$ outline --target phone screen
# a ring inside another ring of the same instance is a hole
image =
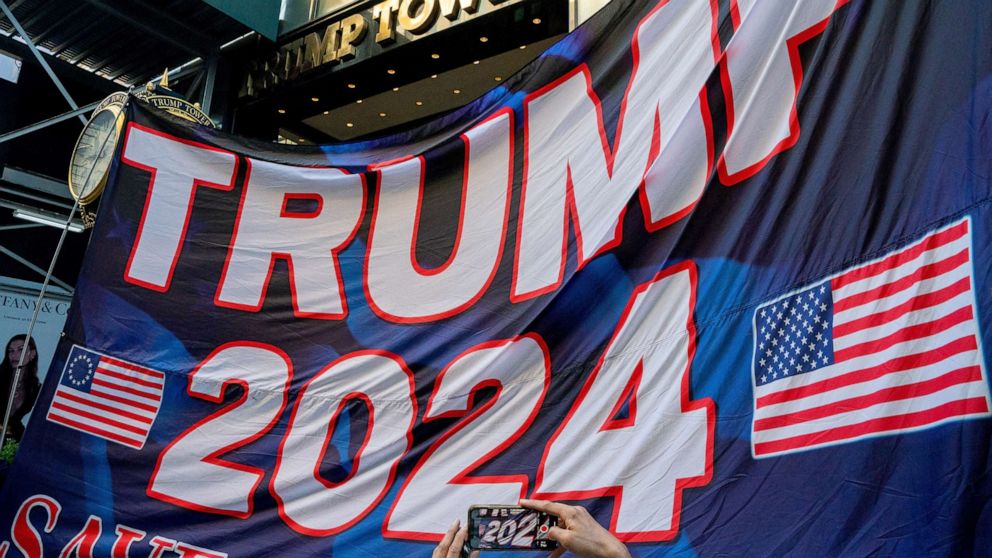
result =
[[[468,545],[471,549],[484,550],[548,550],[557,548],[557,542],[548,538],[548,533],[551,527],[557,525],[557,517],[546,513],[516,506],[494,505],[477,505],[470,507],[468,517],[469,540]]]

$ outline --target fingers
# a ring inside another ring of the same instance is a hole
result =
[[[457,531],[451,544],[447,551],[445,558],[460,558],[461,550],[464,545],[468,532],[467,527],[463,527]]]
[[[458,530],[460,525],[460,520],[455,520],[451,525],[438,545],[434,550],[432,554],[432,558],[441,558],[445,557]]]
[[[545,512],[561,517],[566,514],[571,506],[554,502],[541,500],[523,499],[519,499],[519,505],[523,507]]]

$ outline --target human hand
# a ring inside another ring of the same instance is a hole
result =
[[[599,524],[584,507],[567,505],[548,501],[521,499],[519,504],[524,507],[556,515],[559,519],[558,526],[551,528],[548,534],[549,538],[558,542],[561,546],[547,558],[557,558],[567,550],[582,558],[630,558],[630,554],[625,545]]]
[[[452,524],[432,554],[432,558],[460,558],[462,548],[466,540],[468,532],[466,527],[460,528],[460,521],[456,520]],[[478,550],[471,553],[470,558],[477,558],[479,554]]]

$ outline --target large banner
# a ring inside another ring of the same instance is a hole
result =
[[[582,504],[639,556],[966,556],[992,549],[992,467],[988,343],[992,336],[992,3],[984,1],[615,1],[516,75],[463,109],[401,134],[337,146],[291,147],[238,138],[173,119],[134,102],[63,337],[0,503],[0,552],[31,557],[428,556],[443,532],[473,504],[512,503],[525,496]]]

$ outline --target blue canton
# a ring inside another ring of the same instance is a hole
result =
[[[755,385],[759,386],[784,378],[810,372],[834,363],[832,344],[832,297],[829,280],[771,303],[758,307],[755,316],[755,340],[753,368],[755,376]]]
[[[81,391],[88,392],[95,373],[99,357],[98,355],[77,347],[73,347],[66,364],[65,371],[61,380],[62,385]]]

